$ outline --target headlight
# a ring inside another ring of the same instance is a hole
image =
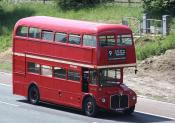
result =
[[[107,99],[103,98],[101,99],[102,103],[105,103],[107,101],[105,100]]]

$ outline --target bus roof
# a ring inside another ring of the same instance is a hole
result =
[[[42,16],[31,16],[33,17],[28,17],[21,19],[16,23],[15,28],[22,25],[25,26],[35,27],[48,30],[53,30],[62,32],[77,33],[79,34],[83,33],[88,34],[95,33],[99,33],[107,31],[118,32],[116,31],[123,33],[131,33],[131,29],[127,26],[116,24],[109,24],[99,23],[83,21],[75,20],[65,19],[52,17]]]

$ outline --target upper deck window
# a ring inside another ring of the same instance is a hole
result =
[[[70,34],[69,37],[69,43],[72,44],[80,45],[80,41],[81,41],[80,35]]]
[[[88,35],[84,35],[83,38],[83,46],[87,46],[96,47],[96,36]]]
[[[131,34],[125,35],[121,34],[123,35],[118,35],[117,38],[117,45],[132,45],[132,38]]]
[[[16,35],[18,36],[27,37],[28,31],[28,27],[22,26],[18,27],[17,30]]]
[[[34,38],[40,39],[41,37],[41,30],[37,28],[30,28],[29,31],[29,37]]]
[[[55,41],[58,42],[66,43],[67,39],[67,34],[65,33],[56,33],[55,36]]]
[[[105,36],[99,36],[99,45],[102,46],[114,46],[115,44],[115,39],[114,35],[109,35]]]
[[[49,31],[42,31],[42,39],[44,40],[53,41],[53,32]]]

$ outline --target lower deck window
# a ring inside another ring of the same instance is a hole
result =
[[[58,67],[54,67],[53,74],[53,76],[57,78],[61,78],[66,79],[66,70],[63,68]]]
[[[29,62],[28,63],[28,72],[35,73],[41,74],[40,73],[40,65],[35,63]]]
[[[69,80],[80,81],[80,73],[76,71],[70,70],[68,72],[68,78]]]
[[[41,75],[48,76],[50,76],[51,78],[52,74],[52,67],[44,65],[42,65],[41,68]]]

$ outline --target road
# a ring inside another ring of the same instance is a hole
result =
[[[175,105],[152,100],[148,99],[140,98],[138,98],[138,104],[137,102],[136,112],[132,114],[134,115],[129,116],[125,116],[121,114],[110,114],[102,113],[102,112],[96,117],[98,118],[91,118],[83,115],[82,112],[77,110],[63,107],[54,105],[53,104],[41,103],[41,104],[37,106],[29,104],[28,103],[25,98],[20,96],[16,96],[12,94],[11,78],[11,74],[0,72],[0,123],[71,123],[69,122],[76,123],[124,123],[122,122],[131,123],[155,123],[159,122],[164,123],[175,123]]]

